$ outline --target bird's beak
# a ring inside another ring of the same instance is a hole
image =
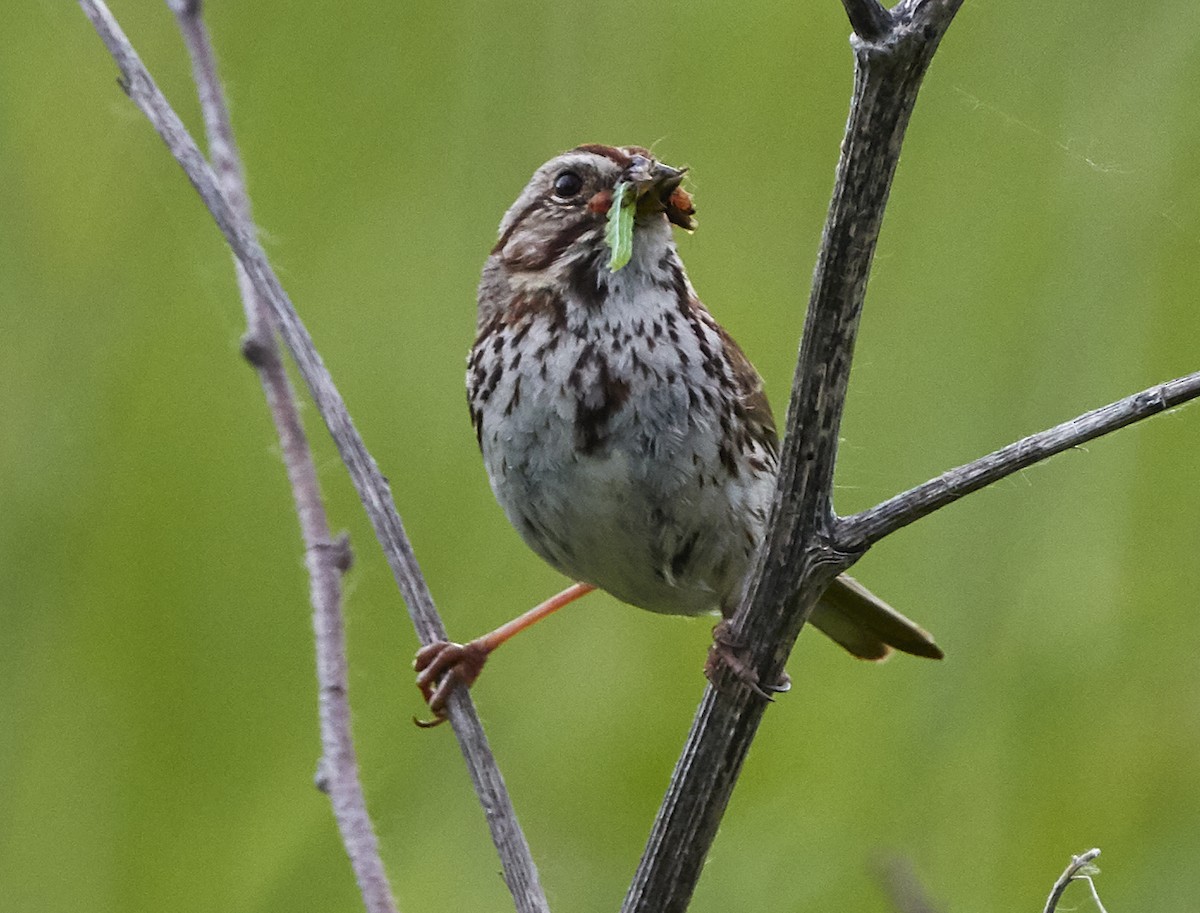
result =
[[[663,198],[669,197],[670,193],[681,185],[686,169],[677,169],[662,163],[656,162],[651,170],[651,176],[650,187],[657,192]]]
[[[638,201],[637,206],[639,215],[661,212],[665,213],[669,221],[689,231],[695,228],[694,214],[695,210],[690,195],[681,187],[687,168],[679,169],[636,155],[626,177],[635,185]]]

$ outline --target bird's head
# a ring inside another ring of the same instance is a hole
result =
[[[632,244],[636,238],[660,238],[669,244],[669,223],[689,231],[695,228],[694,209],[690,195],[681,186],[686,171],[659,162],[650,151],[641,147],[586,144],[561,154],[540,167],[502,220],[494,253],[512,270],[540,272],[566,259],[592,255],[601,248],[613,249],[623,230]],[[619,269],[613,256],[610,268]]]

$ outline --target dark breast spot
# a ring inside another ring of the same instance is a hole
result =
[[[607,258],[605,249],[600,249],[591,254],[578,258],[567,272],[567,281],[571,291],[583,306],[591,310],[602,310],[609,293],[609,285],[607,279],[608,272],[605,262]]]
[[[510,416],[514,410],[519,406],[521,395],[521,377],[518,375],[514,381],[512,393],[504,412],[505,416]]]
[[[671,285],[673,289],[679,309],[684,315],[689,315],[692,309],[690,300],[691,296],[687,286],[687,282],[682,265],[678,258],[674,257],[670,266]]]
[[[478,397],[480,402],[487,402],[494,391],[503,375],[503,366],[502,362],[497,362],[492,370],[488,375],[482,386],[478,391]]]
[[[478,446],[482,449],[483,419],[482,411],[469,404],[470,418],[475,431]]]
[[[578,394],[574,426],[574,438],[577,449],[584,455],[594,454],[604,443],[610,421],[625,405],[630,395],[630,385],[622,378],[613,376],[606,360],[589,347],[583,351],[569,381]],[[595,389],[583,390],[581,386],[583,371],[581,367],[585,357],[596,364]]]
[[[727,441],[723,441],[719,448],[718,455],[721,463],[730,477],[736,479],[739,475],[739,468],[733,450],[730,446]]]

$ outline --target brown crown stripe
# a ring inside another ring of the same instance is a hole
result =
[[[602,144],[584,144],[573,148],[570,152],[586,152],[606,157],[621,167],[626,168],[632,164],[632,155],[640,155],[650,158],[654,158],[649,150],[636,146],[629,146],[620,148]]]
[[[623,168],[628,167],[632,162],[631,157],[619,148],[601,144],[584,144],[574,148],[570,152],[585,152],[595,154],[609,159]]]

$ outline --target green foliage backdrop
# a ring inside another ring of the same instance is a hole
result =
[[[0,601],[0,911],[355,911],[359,902],[324,799],[310,785],[318,749],[306,587],[295,520],[256,379],[237,357],[241,320],[229,258],[215,228],[153,132],[114,85],[115,69],[76,6],[46,1],[11,5],[0,63]],[[267,247],[386,475],[451,632],[472,637],[561,586],[522,544],[491,500],[467,420],[462,384],[478,272],[502,212],[541,161],[581,141],[652,144],[667,162],[691,165],[701,229],[680,243],[699,293],[756,360],[781,417],[851,84],[848,28],[838,3],[243,4],[211,0],[209,13]],[[1069,854],[1099,844],[1109,909],[1183,909],[1194,903],[1200,839],[1199,409],[1185,408],[1024,473],[887,540],[858,566],[859,576],[938,634],[948,659],[863,666],[806,633],[789,665],[797,687],[768,714],[693,904],[695,911],[889,909],[867,870],[878,852],[902,853],[949,910],[1036,910]],[[838,508],[847,513],[1020,436],[1199,365],[1200,7],[1182,0],[1061,7],[968,1],[934,63],[911,127],[872,277],[844,430]],[[708,623],[650,616],[596,595],[505,648],[476,688],[477,699],[557,912],[616,909],[701,692]],[[349,530],[359,559],[347,582],[353,706],[368,796],[403,911],[505,910],[509,902],[450,731],[418,732],[408,718],[420,709],[407,664],[416,645],[388,572],[313,410],[307,410],[336,527]],[[165,6],[124,0],[114,10],[185,119],[200,129],[185,56]]]

